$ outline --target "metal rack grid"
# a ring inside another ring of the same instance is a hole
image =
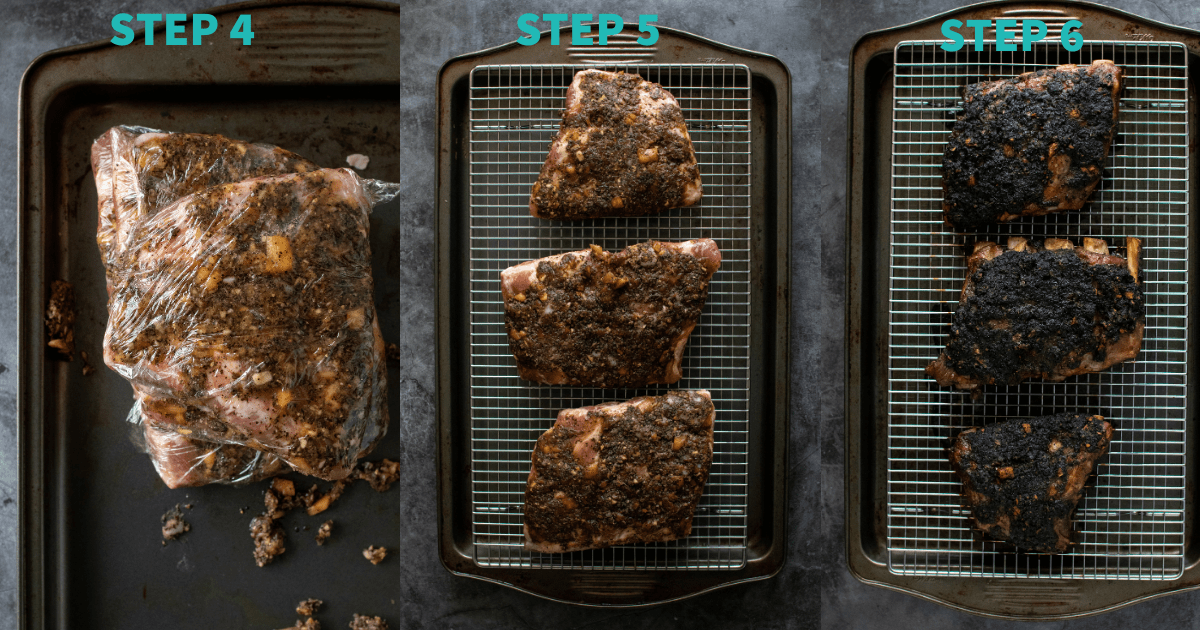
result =
[[[889,306],[887,523],[890,571],[910,575],[1123,579],[1169,579],[1181,575],[1184,562],[1188,242],[1188,150],[1186,49],[1180,43],[1091,41],[1072,54],[1055,44],[1024,52],[973,51],[969,41],[959,52],[944,52],[934,41],[903,42],[895,48]],[[1102,237],[1123,256],[1126,236],[1142,237],[1147,318],[1142,351],[1137,359],[1104,372],[1071,378],[1062,383],[1027,382],[1011,387],[989,387],[979,399],[938,386],[923,370],[944,346],[965,275],[966,246],[982,239],[1004,243],[1010,234],[1031,237]],[[1111,59],[1123,68],[1126,82],[1117,129],[1101,184],[1083,210],[1022,219],[977,233],[957,234],[941,222],[941,159],[965,85],[1070,63],[1088,64],[1095,59]],[[1029,417],[1064,411],[1101,413],[1116,427],[1109,453],[1098,466],[1075,515],[1077,545],[1062,555],[1024,554],[977,536],[971,529],[947,455],[949,440],[963,429],[1013,417]]]
[[[739,569],[746,563],[747,473],[750,306],[750,118],[749,69],[741,65],[494,65],[475,68],[470,79],[470,205],[471,377],[470,390],[474,561],[481,566],[592,569]],[[519,379],[508,346],[499,287],[500,271],[514,264],[596,244],[611,251],[651,239],[677,241],[705,237],[716,240],[724,260],[711,282],[706,308],[688,343],[683,360],[683,379],[674,385],[618,390],[538,385]],[[669,389],[708,389],[716,407],[714,456],[709,478],[688,538],[667,543],[624,546],[565,554],[530,552],[523,550],[523,501],[533,445],[562,409],[664,393]],[[635,73],[662,85],[676,97],[685,117],[703,178],[704,198],[700,204],[645,217],[559,222],[530,217],[528,197],[559,125],[566,89],[575,73],[587,67]]]

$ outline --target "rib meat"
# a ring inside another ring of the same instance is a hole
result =
[[[648,397],[560,411],[556,423],[537,440],[532,457],[532,466],[527,483],[524,513],[526,550],[546,552],[569,552],[615,545],[669,541],[689,536],[692,520],[712,463],[715,410],[707,391],[673,391],[663,396]]]
[[[282,460],[275,456],[249,447],[233,444],[222,444],[191,439],[177,432],[147,424],[142,426],[146,449],[160,477],[169,488],[199,486],[211,483],[246,483],[271,477],[288,469]]]
[[[1101,416],[1063,413],[1039,418],[1010,420],[985,427],[965,430],[957,436],[950,450],[950,461],[962,482],[964,502],[971,509],[975,527],[993,539],[1009,542],[1025,552],[1060,553],[1069,549],[1073,538],[1072,514],[1083,495],[1084,486],[1098,459],[1106,453],[1114,428]]]
[[[698,203],[702,195],[702,183],[692,143],[679,105],[669,91],[634,74],[586,69],[576,74],[567,92],[566,104],[559,131],[530,195],[530,211],[533,216],[549,219],[577,219],[618,216],[638,216]]]
[[[1144,297],[1138,282],[1139,238],[1127,238],[1128,259],[1110,253],[1104,240],[1085,238],[1081,248],[1064,239],[1046,239],[1044,250],[1013,236],[1006,251],[994,242],[979,242],[968,262],[968,270],[946,348],[925,370],[941,384],[969,390],[990,384],[1014,384],[1033,377],[1057,382],[1074,375],[1103,371],[1118,363],[1134,359],[1140,351],[1145,319]]]
[[[708,294],[708,283],[722,259],[715,242],[708,238],[677,243],[649,242],[633,245],[618,253],[610,253],[593,244],[591,249],[556,255],[510,267],[500,274],[509,344],[522,379],[548,384],[614,388],[676,383],[682,376],[682,356],[686,343],[701,314]]]
[[[108,130],[93,143],[91,161],[98,192],[98,221],[97,240],[106,268],[107,285],[111,293],[115,274],[123,272],[114,263],[126,246],[129,232],[140,221],[180,198],[212,186],[262,176],[317,170],[316,164],[278,147],[235,140],[218,135],[160,132],[143,128],[120,126]],[[141,439],[163,481],[171,488],[218,483],[236,483],[270,477],[287,469],[277,457],[237,444],[221,444],[192,439],[184,435],[156,428],[141,422]],[[138,418],[142,417],[138,401]]]
[[[212,186],[236,182],[256,177],[309,172],[320,168],[303,157],[271,145],[250,143],[213,134],[169,133],[134,127],[118,126],[108,130],[93,142],[91,162],[97,188],[99,217],[97,240],[107,267],[111,258],[124,248],[129,231],[140,219],[153,214],[178,199]]]
[[[367,217],[374,200],[360,179],[346,168],[247,180],[206,188],[136,222],[112,262],[109,320],[105,338],[105,362],[132,383],[146,423],[202,441],[241,444],[276,455],[301,472],[329,479],[343,478],[386,429],[384,346],[373,304]]]
[[[943,209],[945,221],[961,231],[1021,217],[1081,208],[1100,180],[1106,158],[1117,124],[1123,71],[1109,60],[1098,60],[1087,66],[1065,65],[1004,80],[972,84],[964,89],[964,104],[943,154]]]

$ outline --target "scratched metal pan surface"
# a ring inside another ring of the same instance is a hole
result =
[[[1192,521],[1195,506],[1190,484],[1196,473],[1196,432],[1187,426],[1195,412],[1195,385],[1187,380],[1195,363],[1194,326],[1186,312],[1197,292],[1187,273],[1197,245],[1188,228],[1197,215],[1197,77],[1200,70],[1200,34],[1091,4],[989,2],[968,7],[912,24],[864,35],[851,55],[848,165],[847,438],[847,556],[851,571],[861,580],[980,615],[1024,619],[1053,619],[1093,614],[1157,596],[1200,587],[1200,554]],[[1059,383],[1031,382],[989,389],[979,399],[933,386],[921,370],[942,346],[965,271],[965,247],[976,240],[999,240],[1012,235],[1069,237],[1100,236],[1124,254],[1125,236],[1143,237],[1148,331],[1139,360]],[[1099,58],[1111,59],[1126,69],[1121,111],[1103,182],[1082,211],[1025,219],[960,235],[940,225],[940,157],[964,84]],[[1099,410],[1114,423],[1117,432],[1075,515],[1076,545],[1062,555],[1022,554],[973,534],[944,448],[959,430],[1004,417],[1029,417],[1077,407]],[[1051,41],[1026,52],[944,52],[938,46],[943,21],[1040,18],[1048,27]],[[1086,42],[1078,52],[1064,51],[1055,40],[1068,19],[1079,19]]]
[[[679,599],[731,584],[769,578],[782,566],[785,536],[787,402],[788,243],[790,200],[790,80],[786,68],[774,58],[660,27],[660,39],[648,48],[633,41],[642,34],[629,27],[603,47],[551,46],[546,35],[534,46],[512,44],[452,59],[443,66],[438,81],[438,165],[437,270],[439,549],[442,562],[452,573],[505,585],[557,601],[596,606],[644,606]],[[723,253],[722,267],[712,281],[708,303],[684,355],[684,379],[673,388],[709,388],[717,408],[713,467],[688,538],[668,543],[625,546],[566,554],[535,553],[523,550],[523,493],[533,444],[561,409],[666,392],[666,386],[625,390],[541,386],[518,379],[507,345],[498,286],[499,271],[512,264],[597,244],[611,251],[650,239],[677,241],[701,237],[715,238]],[[576,71],[590,67],[636,73],[667,88],[678,99],[696,149],[706,195],[698,206],[670,210],[651,217],[565,222],[545,221],[528,216],[528,194],[558,125],[567,86]]]
[[[97,198],[89,164],[90,142],[111,125],[130,124],[177,131],[214,133],[283,146],[328,167],[344,166],[346,156],[358,152],[372,158],[364,175],[397,182],[401,172],[398,156],[401,17],[396,5],[360,1],[247,3],[213,10],[224,28],[209,46],[114,46],[104,41],[51,52],[34,61],[23,78],[20,97],[20,331],[21,627],[31,629],[140,628],[276,628],[292,624],[297,601],[313,596],[329,603],[318,619],[342,628],[353,612],[377,614],[399,624],[401,603],[392,585],[400,582],[400,557],[373,567],[360,554],[368,545],[399,546],[401,502],[397,488],[380,495],[358,483],[328,512],[311,518],[299,510],[285,518],[288,552],[263,569],[254,565],[248,520],[262,511],[262,483],[240,488],[218,486],[168,491],[145,456],[132,445],[125,419],[132,402],[131,386],[99,362],[106,317],[105,278],[96,244]],[[399,268],[395,263],[399,238],[398,201],[376,207],[370,222],[376,304],[386,340],[397,340]],[[51,280],[71,281],[77,295],[76,359],[68,364],[48,353],[42,319]],[[185,513],[193,528],[182,540],[162,546],[159,517],[175,503],[193,504]],[[248,48],[224,36],[237,14],[252,13],[255,38]],[[397,458],[403,452],[395,427],[371,456]],[[335,534],[323,548],[313,542],[317,525],[333,518]],[[98,371],[87,377],[81,373],[80,351],[86,351]],[[393,423],[401,418],[394,389],[388,396]]]

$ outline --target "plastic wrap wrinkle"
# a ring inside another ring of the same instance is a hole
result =
[[[359,178],[348,169],[326,170],[252,180],[208,188],[141,220],[129,233],[128,245],[113,263],[122,272],[112,288],[104,361],[132,383],[148,423],[173,430],[187,429],[190,438],[247,445],[276,454],[299,471],[330,479],[343,477],[386,427],[384,346],[373,308],[367,215],[370,205]]]
[[[158,428],[143,422],[139,402],[130,412],[134,442],[149,454],[156,471],[169,488],[191,487],[215,483],[235,484],[252,482],[271,477],[289,469],[282,460],[275,456],[244,446],[233,444],[221,444],[192,439],[175,432]]]
[[[110,321],[105,336],[105,363],[133,383],[146,444],[164,481],[172,486],[248,480],[274,474],[279,460],[302,472],[328,479],[344,478],[387,428],[384,344],[373,307],[367,216],[373,204],[395,197],[399,186],[361,179],[348,169],[318,169],[306,160],[278,148],[195,134],[169,134],[125,127],[112,129],[94,143],[93,158],[101,210],[98,240],[108,272]],[[263,171],[297,171],[284,175],[236,179]]]
[[[111,273],[110,255],[123,249],[129,231],[136,222],[179,198],[213,186],[258,177],[316,170],[318,166],[300,156],[275,146],[249,143],[215,135],[162,132],[145,127],[122,126],[109,129],[93,143],[92,164],[98,191],[99,221],[97,239],[107,267]]]
[[[364,188],[372,206],[391,201],[400,194],[400,184],[370,179],[362,180]]]

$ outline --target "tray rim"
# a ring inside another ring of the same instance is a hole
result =
[[[41,235],[42,208],[29,205],[31,197],[43,201],[45,148],[36,138],[45,130],[47,105],[63,93],[76,86],[103,84],[93,77],[85,76],[39,84],[39,75],[48,65],[64,59],[118,49],[138,52],[142,46],[118,47],[107,38],[54,49],[39,54],[27,65],[20,78],[17,97],[17,227],[18,381],[16,403],[18,458],[18,550],[17,627],[23,630],[48,628],[47,606],[63,607],[68,605],[51,592],[62,584],[46,584],[46,562],[50,554],[45,547],[46,527],[63,527],[62,523],[46,523],[45,515],[46,488],[51,484],[45,480],[43,431],[46,425],[40,393],[44,387],[45,358],[41,355],[43,306],[39,303],[43,292],[37,287],[45,280],[41,260],[29,260],[31,254],[45,255],[44,246],[32,242]],[[212,15],[276,8],[304,6],[376,10],[400,15],[401,5],[379,0],[249,0],[204,9]],[[189,84],[167,77],[153,77],[146,83],[169,84]],[[248,83],[292,85],[286,78],[277,79],[265,78]],[[327,83],[348,83],[333,73]],[[37,174],[31,176],[29,164],[36,164]]]
[[[594,608],[642,608],[682,600],[729,586],[772,578],[782,569],[786,556],[787,468],[790,390],[789,315],[790,260],[791,152],[790,70],[774,56],[731,46],[671,27],[657,26],[663,36],[681,39],[683,44],[698,43],[738,57],[711,63],[744,64],[749,68],[752,84],[756,76],[770,80],[776,92],[777,125],[786,130],[786,142],[779,142],[774,155],[778,177],[775,203],[777,218],[776,250],[778,254],[775,294],[776,318],[774,329],[764,333],[774,337],[776,371],[773,452],[769,453],[774,488],[773,541],[763,557],[750,559],[741,570],[634,571],[479,567],[458,551],[452,533],[456,517],[453,493],[455,473],[451,465],[456,447],[450,438],[454,420],[451,416],[452,380],[449,319],[443,315],[450,309],[450,279],[446,278],[451,264],[450,214],[453,210],[449,182],[453,161],[450,148],[452,140],[449,102],[453,84],[471,72],[481,59],[494,60],[495,55],[527,48],[513,42],[449,58],[439,70],[437,81],[437,137],[435,271],[438,293],[435,311],[437,382],[437,424],[438,446],[436,453],[439,516],[438,531],[439,560],[451,574],[497,584],[552,601]],[[562,580],[577,577],[605,577],[620,580],[707,575],[718,576],[713,583],[683,594],[630,603],[612,603],[575,600],[553,594],[527,575],[543,575]],[[583,59],[573,60],[564,54],[560,64],[599,65]],[[526,578],[519,582],[501,576],[514,573]],[[639,59],[630,63],[670,63]]]
[[[1192,66],[1200,55],[1200,32],[1086,1],[1029,2],[1018,0],[992,0],[945,11],[920,20],[863,34],[850,51],[848,67],[846,262],[847,298],[845,309],[845,432],[846,448],[845,477],[846,561],[851,574],[861,582],[910,595],[979,616],[1023,620],[1051,620],[1081,617],[1101,613],[1177,592],[1200,589],[1200,561],[1185,566],[1179,578],[1167,580],[1016,579],[1012,578],[905,576],[891,573],[885,564],[872,559],[862,545],[864,514],[874,508],[862,504],[863,486],[871,481],[863,461],[874,456],[863,451],[862,382],[873,379],[863,362],[864,335],[877,333],[860,329],[865,305],[874,299],[863,291],[864,266],[862,260],[865,193],[865,160],[874,158],[865,154],[866,83],[867,66],[881,55],[891,55],[900,41],[940,39],[940,23],[950,17],[963,20],[991,17],[1000,9],[1058,9],[1110,18],[1111,22],[1089,24],[1088,40],[1134,41],[1120,35],[1139,30],[1169,36],[1162,41],[1182,42],[1187,48]],[[1062,604],[1064,612],[1034,612],[1034,605],[1027,605],[1027,612],[1012,612],[986,606],[991,600],[981,590],[987,584],[998,585],[1001,590],[1023,591],[1013,585],[1073,585],[1100,597],[1080,597],[1074,607]],[[1192,160],[1192,183],[1199,165]],[[1121,25],[1134,27],[1132,31],[1121,31]],[[1200,91],[1193,81],[1192,92]],[[1190,150],[1195,157],[1195,143]]]

